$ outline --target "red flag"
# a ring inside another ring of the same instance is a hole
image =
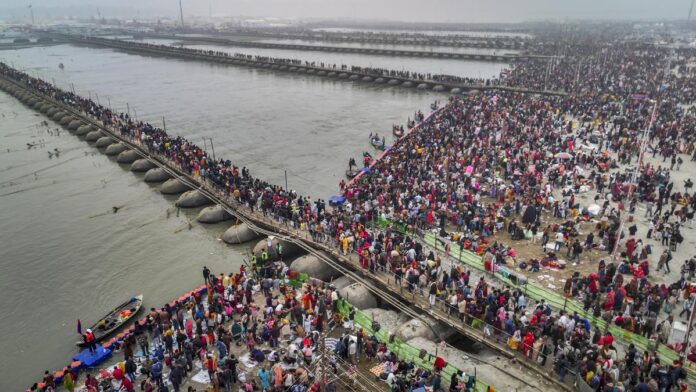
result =
[[[81,322],[79,318],[77,321],[77,332],[78,334],[82,334],[82,331]]]

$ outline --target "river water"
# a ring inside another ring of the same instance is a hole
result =
[[[177,212],[173,205],[175,198],[161,196],[157,187],[143,183],[140,177],[67,132],[49,134],[39,123],[45,118],[24,107],[12,97],[0,92],[0,241],[0,312],[6,316],[0,326],[0,391],[20,390],[39,378],[44,369],[53,370],[68,363],[76,342],[75,320],[80,317],[85,327],[126,298],[143,293],[146,307],[159,306],[202,283],[201,270],[205,264],[215,272],[230,272],[238,269],[247,246],[229,247],[217,239],[232,223],[188,226],[199,210]],[[282,185],[286,170],[289,186],[313,197],[327,197],[336,192],[348,159],[369,150],[367,134],[378,130],[390,140],[391,124],[402,123],[418,109],[427,111],[431,102],[446,96],[430,92],[347,83],[341,81],[173,59],[127,54],[111,50],[58,45],[0,52],[0,60],[95,99],[158,125],[165,119],[168,131],[202,144],[205,138],[212,138],[216,155],[250,167],[253,174]],[[291,53],[291,57],[304,58],[315,53]],[[48,157],[55,148],[61,152],[59,157]],[[50,130],[59,127],[49,120]],[[113,214],[112,206],[122,207]]]

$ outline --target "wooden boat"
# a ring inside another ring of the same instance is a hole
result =
[[[90,327],[97,343],[108,337],[134,317],[142,307],[143,296],[142,294],[131,298],[118,306]],[[76,343],[79,347],[86,347],[85,342],[81,341]]]
[[[394,136],[399,138],[403,136],[404,135],[404,131],[403,127],[395,126],[393,128],[393,134]]]
[[[374,148],[381,150],[384,150],[385,148],[385,143],[379,136],[375,135],[370,138],[370,142]]]

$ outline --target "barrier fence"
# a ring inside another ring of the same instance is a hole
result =
[[[577,302],[545,288],[534,282],[518,279],[516,275],[509,273],[504,267],[495,272],[486,270],[481,257],[477,254],[468,250],[457,247],[453,247],[448,255],[477,270],[491,274],[508,286],[522,290],[526,296],[537,301],[544,300],[553,308],[562,309],[568,312],[576,312],[579,316],[588,320],[590,324],[610,333],[619,341],[626,345],[633,344],[639,352],[646,351],[656,351],[661,362],[670,364],[680,357],[678,353],[663,344],[658,344],[653,340],[614,325],[585,311],[583,307]],[[424,243],[441,252],[445,252],[445,244],[432,233],[424,233],[423,238]],[[696,369],[691,362],[687,361],[684,366],[687,372],[689,381],[696,381]]]

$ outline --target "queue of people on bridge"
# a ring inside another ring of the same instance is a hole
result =
[[[296,39],[321,40],[340,40],[364,42],[364,41],[391,42],[397,42],[416,45],[424,45],[431,46],[460,44],[464,46],[468,43],[476,43],[487,42],[504,46],[513,46],[527,42],[531,43],[532,38],[525,35],[500,35],[493,33],[483,36],[463,34],[447,34],[439,35],[411,32],[401,32],[397,33],[391,32],[367,31],[342,31],[338,32],[326,31],[307,30],[280,32],[276,29],[266,33],[262,30],[256,29],[251,29],[247,32],[258,34],[267,34],[276,37],[286,37]]]
[[[328,71],[348,71],[372,75],[378,77],[389,77],[410,79],[417,80],[459,84],[469,86],[489,86],[500,85],[500,78],[479,78],[463,77],[451,75],[439,75],[401,70],[392,70],[383,68],[373,67],[350,66],[343,64],[339,65],[320,62],[303,61],[298,59],[282,58],[277,58],[268,56],[254,55],[239,53],[233,53],[217,50],[188,48],[182,47],[177,49],[188,53],[236,58],[251,61],[290,66],[302,66],[322,68]],[[148,43],[124,42],[119,43],[147,48],[164,49],[172,49],[171,45],[161,45]],[[89,38],[107,42],[115,40],[95,38]]]

